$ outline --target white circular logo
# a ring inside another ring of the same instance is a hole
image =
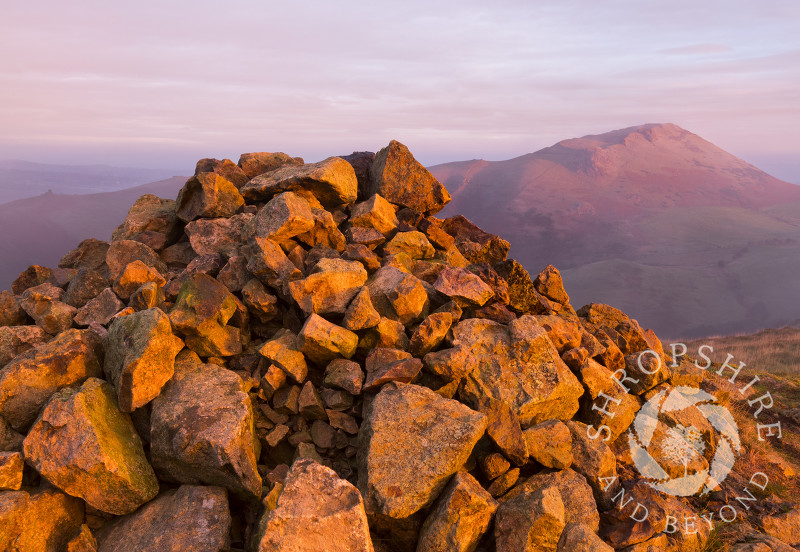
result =
[[[646,482],[655,489],[673,496],[688,496],[707,493],[717,487],[729,474],[741,449],[738,427],[731,413],[724,407],[718,404],[715,397],[704,391],[695,388],[681,386],[661,390],[646,403],[637,414],[628,436],[633,461],[637,469]]]

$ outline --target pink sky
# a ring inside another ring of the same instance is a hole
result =
[[[784,179],[800,182],[800,33],[800,3],[792,0],[755,3],[744,0],[647,2],[637,0],[501,2],[489,9],[484,2],[462,1],[385,3],[360,1],[322,2],[201,1],[69,2],[27,0],[4,5],[4,28],[0,41],[0,157],[50,162],[95,163],[190,169],[198,157],[234,157],[243,151],[280,150],[312,160],[356,150],[381,148],[393,137],[405,142],[425,164],[473,158],[504,159],[534,151],[562,139],[650,122],[674,122]]]

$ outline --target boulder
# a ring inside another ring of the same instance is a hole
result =
[[[275,507],[267,510],[259,521],[255,534],[253,549],[259,552],[372,552],[373,548],[362,496],[353,485],[337,476],[334,471],[309,458],[300,458],[294,462],[282,485]]]
[[[212,158],[205,158],[198,161],[195,168],[195,175],[207,172],[212,172],[221,175],[232,183],[238,189],[247,182],[251,178],[245,170],[229,159],[220,160]],[[243,157],[255,154],[244,154]]]
[[[247,230],[248,238],[252,235],[263,238],[267,238],[279,243],[314,229],[315,223],[315,218],[307,201],[302,197],[292,192],[284,192],[275,196],[263,207],[257,212]]]
[[[98,295],[109,286],[109,281],[100,273],[94,270],[83,268],[78,270],[77,274],[73,277],[67,287],[64,295],[62,301],[73,307],[81,308]]]
[[[0,326],[0,367],[5,365],[18,355],[33,348],[34,347],[47,341],[50,337],[39,326]]]
[[[279,245],[269,239],[256,237],[248,242],[248,246],[242,249],[247,260],[247,270],[268,286],[280,291],[288,290],[288,283],[302,277],[301,271],[287,257]]]
[[[264,358],[279,368],[296,383],[301,383],[305,380],[308,370],[305,358],[297,343],[297,336],[288,329],[282,329],[260,347],[259,352]]]
[[[558,552],[614,552],[614,548],[606,543],[594,532],[584,524],[576,523],[571,523],[565,526],[558,544]]]
[[[88,525],[82,524],[77,533],[68,543],[66,548],[66,552],[97,552],[98,547],[97,542]]]
[[[238,161],[238,165],[249,180],[261,174],[272,171],[287,165],[303,165],[303,159],[298,157],[292,157],[282,152],[273,153],[271,152],[256,152],[242,154]]]
[[[97,536],[100,552],[131,552],[148,551],[171,552],[226,552],[230,546],[229,532],[232,523],[227,494],[223,488],[188,485],[182,485],[177,489],[167,490],[132,514],[118,518],[101,529]]]
[[[593,491],[596,501],[602,509],[609,509],[613,505],[611,499],[616,493],[619,486],[616,465],[616,456],[609,446],[600,438],[591,439],[588,425],[575,421],[565,422],[572,437],[572,469],[584,476]]]
[[[398,205],[412,209],[420,213],[434,214],[440,211],[451,199],[450,195],[441,183],[423,166],[416,160],[406,146],[392,139],[388,146],[380,150],[376,155],[370,170],[371,184],[370,194],[379,194],[389,202]]]
[[[78,312],[76,308],[60,301],[63,295],[63,290],[46,283],[37,286],[28,288],[23,292],[19,303],[23,310],[46,332],[53,335],[57,334],[72,327],[74,315]]]
[[[600,516],[590,487],[583,476],[568,468],[564,470],[551,472],[546,471],[536,474],[523,483],[514,488],[505,498],[512,498],[518,494],[528,495],[549,488],[557,489],[562,497],[567,497],[564,501],[564,524],[575,523],[580,523],[585,525],[594,532],[598,531],[600,524]]]
[[[548,336],[558,351],[562,353],[580,346],[583,338],[583,329],[577,318],[568,318],[556,315],[542,315],[536,317],[537,321],[547,332]]]
[[[368,289],[363,286],[353,298],[347,308],[342,322],[342,326],[351,331],[358,331],[374,327],[381,321],[381,316],[373,306]]]
[[[112,243],[109,247],[106,254],[106,264],[108,265],[110,280],[116,280],[125,268],[131,263],[138,260],[147,266],[153,268],[160,274],[164,274],[167,272],[165,264],[154,250],[142,243],[130,240],[121,240]]]
[[[31,265],[18,276],[12,283],[11,290],[16,295],[20,295],[26,290],[33,287],[39,286],[50,280],[53,274],[52,269],[38,265]]]
[[[439,346],[446,336],[453,322],[453,317],[450,313],[442,312],[438,312],[428,316],[415,328],[410,340],[410,350],[413,355],[422,358],[429,352]]]
[[[542,314],[550,310],[549,302],[537,291],[529,274],[514,258],[495,264],[492,268],[507,282],[509,301],[507,306],[519,313]]]
[[[318,364],[325,365],[336,357],[351,358],[355,352],[358,342],[358,336],[349,330],[328,321],[316,314],[310,314],[297,337],[297,348],[310,360]]]
[[[366,283],[368,275],[361,263],[339,259],[324,258],[319,261],[310,275],[302,280],[296,280],[289,283],[289,290],[296,303],[308,314],[314,313],[321,314],[335,313],[344,314],[350,302]]]
[[[557,487],[550,486],[532,490],[526,489],[500,501],[496,514],[495,525],[495,543],[497,552],[555,552],[565,524],[566,515],[564,501],[572,498],[563,497]]]
[[[229,258],[237,255],[242,244],[242,234],[247,226],[252,222],[254,215],[250,213],[242,213],[226,218],[197,219],[190,222],[186,225],[184,230],[189,239],[193,251],[198,255],[218,254]]]
[[[548,265],[537,277],[534,282],[534,286],[538,292],[554,302],[564,305],[569,305],[569,297],[564,289],[563,282],[560,272],[552,265]]]
[[[478,407],[479,411],[488,417],[487,435],[501,452],[516,465],[521,466],[525,465],[528,460],[529,448],[519,420],[513,408],[507,403],[502,400],[486,397],[479,402]]]
[[[17,299],[12,292],[3,289],[0,293],[0,326],[14,326],[24,324],[27,318],[27,313],[20,307]]]
[[[366,378],[363,387],[365,391],[376,391],[383,385],[391,381],[409,383],[415,378],[422,368],[422,361],[416,358],[412,358],[410,354],[404,351],[390,348],[374,348],[368,354],[365,362],[366,372]]]
[[[510,463],[506,460],[502,454],[495,452],[481,457],[479,460],[479,466],[486,479],[490,481],[495,479],[507,472],[510,468]]]
[[[480,485],[472,476],[465,472],[458,472],[451,479],[432,508],[421,529],[417,546],[417,552],[474,552],[480,540],[487,531],[497,508],[497,502]]]
[[[18,490],[21,488],[23,479],[24,459],[22,453],[16,452],[5,451],[0,453],[0,491],[11,490]]]
[[[164,277],[155,269],[146,265],[139,259],[128,264],[119,275],[114,282],[112,289],[119,298],[123,300],[127,300],[143,285],[150,282],[154,282],[157,286],[162,287],[167,283]]]
[[[139,198],[130,209],[124,221],[112,234],[112,241],[127,240],[134,240],[141,234],[145,232],[151,232],[160,234],[167,238],[171,237],[177,229],[176,210],[176,201],[167,199],[162,199],[152,194],[146,194]]]
[[[178,218],[185,222],[189,222],[198,218],[209,218],[232,217],[244,204],[244,199],[235,186],[229,180],[218,174],[210,172],[193,175],[186,183],[178,194],[176,213]]]
[[[440,272],[438,277],[433,286],[438,292],[446,296],[463,307],[474,306],[482,306],[494,296],[492,289],[482,280],[477,276],[466,269],[446,267]]]
[[[589,358],[579,372],[580,378],[587,392],[588,398],[591,402],[587,401],[582,408],[579,417],[580,421],[592,426],[596,429],[605,426],[609,430],[603,430],[602,438],[612,442],[630,426],[640,408],[640,401],[635,397],[625,392],[610,370]]]
[[[466,319],[453,328],[453,348],[426,355],[426,364],[435,371],[464,378],[459,394],[469,404],[477,405],[486,397],[506,401],[513,409],[524,428],[549,419],[570,419],[578,409],[578,400],[583,393],[583,388],[561,359],[545,331],[532,316],[527,315],[511,322],[507,327],[489,320]]]
[[[356,204],[352,207],[350,216],[348,220],[352,226],[370,228],[374,229],[384,235],[388,235],[395,231],[399,223],[396,214],[396,208],[379,194],[374,194],[368,199]]]
[[[125,308],[125,304],[118,298],[111,288],[105,288],[100,294],[78,310],[74,318],[74,323],[79,326],[88,326],[93,322],[103,326],[107,325],[118,312]]]
[[[569,468],[573,463],[573,456],[572,437],[569,429],[563,422],[556,420],[547,420],[525,430],[524,435],[528,451],[532,459],[549,468],[560,469]]]
[[[407,231],[396,233],[389,243],[385,244],[383,250],[385,255],[392,255],[400,253],[405,253],[413,259],[430,259],[434,257],[435,250],[424,234],[418,231]]]
[[[332,157],[318,163],[298,165],[286,165],[278,169],[255,177],[241,188],[242,195],[253,202],[267,200],[280,193],[288,191],[309,192],[327,209],[355,202],[357,197],[357,179],[352,167],[347,161],[337,157]]]
[[[173,335],[169,317],[157,307],[115,319],[109,328],[105,341],[105,352],[104,372],[117,391],[117,399],[120,410],[124,412],[130,412],[146,404],[156,397],[165,383],[172,377],[174,370],[174,359],[183,347],[183,343],[181,339]]]
[[[364,374],[359,364],[355,362],[345,359],[334,359],[328,365],[325,370],[324,385],[344,390],[353,395],[360,395],[364,380]]]
[[[176,361],[174,376],[164,387],[160,395],[152,402],[151,421],[151,454],[153,465],[160,476],[168,480],[190,484],[203,484],[221,486],[240,496],[250,499],[261,497],[262,482],[256,467],[259,447],[254,430],[254,413],[244,382],[236,373],[214,364],[199,364],[194,360]]]
[[[379,313],[383,316],[407,325],[424,317],[427,313],[430,303],[428,294],[422,281],[412,275],[402,271],[393,266],[385,265],[368,279],[367,285],[373,305]]]
[[[268,293],[263,284],[258,280],[254,278],[248,281],[241,289],[243,301],[251,314],[257,318],[264,324],[280,316],[280,311],[277,297]]]
[[[60,268],[76,269],[85,268],[92,270],[99,270],[105,263],[109,243],[96,239],[91,238],[82,241],[77,247],[62,257],[58,264]]]
[[[456,401],[443,398],[427,388],[409,384],[389,383],[382,388],[365,414],[359,433],[358,468],[359,488],[365,499],[367,511],[398,519],[410,516],[433,502],[453,475],[464,465],[474,446],[486,430],[486,417]],[[403,462],[397,462],[397,458],[403,458]]]
[[[84,517],[84,506],[80,500],[53,489],[33,490],[28,489],[0,493],[0,549],[17,552],[61,552],[80,527]]]
[[[461,215],[443,220],[442,229],[453,237],[456,248],[470,263],[487,263],[494,265],[505,260],[510,247],[510,243],[498,236],[485,232]]]
[[[35,419],[41,408],[55,392],[62,388],[79,385],[89,378],[101,377],[103,358],[98,353],[100,342],[96,334],[88,330],[78,330],[72,329],[62,333],[52,340],[19,355],[0,370],[0,414],[15,430],[26,430]]]
[[[26,461],[45,478],[70,495],[78,497],[97,510],[117,515],[129,514],[158,494],[158,481],[144,454],[141,440],[136,432],[129,416],[118,410],[111,385],[96,378],[90,378],[78,389],[69,388],[61,390],[52,396],[23,442]]]

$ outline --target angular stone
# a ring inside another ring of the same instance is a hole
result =
[[[307,314],[314,313],[322,314],[331,313],[345,313],[350,302],[366,282],[368,277],[367,272],[361,264],[355,261],[324,258],[319,261],[311,274],[303,280],[297,280],[289,283],[289,291],[296,302]]]
[[[343,233],[339,230],[338,225],[332,214],[324,209],[312,208],[311,211],[313,215],[313,227],[308,231],[298,235],[296,239],[301,242],[313,247],[319,245],[329,247],[337,251],[342,251],[345,249],[347,242]]]
[[[569,523],[564,529],[558,544],[558,552],[614,552],[614,548],[607,544],[595,533],[584,524],[576,523]]]
[[[249,200],[261,201],[271,198],[277,194],[288,191],[309,191],[325,208],[332,208],[345,204],[353,203],[357,197],[357,180],[351,165],[339,157],[332,157],[318,163],[293,166],[284,166],[271,172],[255,177],[241,189],[241,193]]]
[[[118,312],[125,308],[125,304],[118,298],[111,288],[106,288],[96,297],[88,302],[85,306],[78,310],[74,318],[74,323],[79,326],[88,326],[94,322],[103,326],[107,325]]]
[[[256,279],[251,279],[244,286],[241,291],[244,303],[252,314],[264,323],[271,321],[281,314],[277,303],[278,301],[277,297],[268,293],[262,283]]]
[[[66,552],[97,552],[98,544],[89,527],[86,524],[82,524],[78,532],[68,543],[66,548]]]
[[[303,386],[298,397],[298,411],[304,419],[309,421],[314,420],[328,420],[326,415],[323,403],[318,393],[311,382],[307,381]]]
[[[358,335],[340,326],[335,325],[316,314],[311,314],[303,326],[297,338],[297,347],[313,362],[323,365],[338,357],[351,358],[355,352],[358,342]]]
[[[106,263],[109,269],[109,275],[111,280],[116,280],[122,272],[130,263],[138,260],[144,263],[146,266],[154,268],[158,273],[162,274],[166,273],[166,266],[155,251],[143,243],[129,240],[121,240],[112,243],[109,247],[106,256]]]
[[[186,336],[186,346],[202,356],[230,356],[240,353],[242,348],[238,329],[226,325],[237,311],[237,301],[227,288],[210,276],[198,273],[191,276],[182,286],[169,317],[174,330]]]
[[[341,430],[350,435],[356,435],[359,430],[359,426],[355,418],[344,413],[328,409],[326,413],[329,419],[329,423],[333,428]]]
[[[516,485],[519,479],[520,472],[520,468],[514,468],[504,473],[494,480],[488,488],[487,491],[492,496],[496,498],[505,494]]]
[[[395,381],[405,383],[409,383],[415,378],[422,368],[422,361],[411,357],[410,353],[395,349],[375,348],[366,357],[366,379],[363,387],[365,391],[375,391],[388,382]]]
[[[380,150],[376,155],[371,168],[371,194],[377,193],[393,204],[399,205],[413,209],[419,213],[434,214],[440,211],[451,199],[450,195],[441,183],[423,166],[416,160],[406,146],[393,139],[388,146]]]
[[[414,331],[410,340],[410,350],[413,355],[417,357],[423,357],[429,352],[438,346],[445,338],[453,322],[453,316],[449,313],[444,313],[440,312],[431,314],[424,319]]]
[[[392,266],[387,265],[378,270],[369,280],[367,284],[372,302],[377,311],[383,316],[407,325],[425,316],[429,307],[429,301],[428,294],[421,280]]]
[[[71,328],[77,309],[60,301],[64,291],[49,284],[42,284],[38,286],[27,288],[22,294],[20,305],[27,314],[47,333],[54,335]]]
[[[146,282],[139,287],[131,296],[129,300],[129,306],[136,311],[142,311],[164,305],[165,295],[164,289],[155,282]]]
[[[553,486],[530,491],[523,491],[501,500],[496,513],[495,526],[495,540],[497,552],[556,552],[559,540],[565,525],[565,501],[572,497],[565,497]]]
[[[31,265],[16,278],[11,287],[12,291],[15,295],[19,295],[29,288],[40,286],[52,278],[52,269],[38,265]]]
[[[614,506],[611,499],[616,493],[619,486],[616,465],[616,456],[609,446],[600,437],[593,439],[590,436],[589,426],[580,422],[567,420],[566,424],[572,436],[572,451],[573,458],[572,469],[584,476],[587,481],[592,488],[596,501],[602,509],[609,509]]]
[[[502,400],[486,397],[481,400],[478,406],[479,411],[487,416],[488,423],[487,434],[501,452],[516,465],[521,466],[527,462],[529,453],[526,439],[522,431],[520,422],[513,408]]]
[[[217,174],[208,172],[198,174],[190,178],[178,194],[176,214],[178,218],[185,222],[189,222],[198,218],[209,218],[232,217],[244,204],[244,199],[232,182]]]
[[[434,286],[436,290],[462,306],[482,306],[494,296],[492,289],[484,282],[479,277],[464,269],[446,267],[440,272]]]
[[[81,498],[93,507],[105,512],[120,515],[129,513],[156,496],[158,492],[158,482],[144,454],[142,443],[128,415],[119,411],[110,385],[97,378],[90,378],[78,389],[64,389],[53,395],[25,439],[23,446],[26,459],[41,475],[68,494]]]
[[[0,549],[17,552],[61,552],[79,528],[84,518],[84,505],[79,499],[69,496],[54,489],[24,490],[4,492],[0,493]]]
[[[85,268],[93,270],[100,269],[105,263],[107,251],[109,247],[109,243],[91,238],[82,241],[77,248],[69,252],[59,261],[58,266],[61,268],[69,268],[74,269]]]
[[[181,339],[173,335],[169,317],[157,307],[115,319],[109,328],[108,333],[104,341],[106,353],[104,367],[104,372],[116,389],[119,408],[124,412],[130,412],[148,403],[159,394],[163,386],[174,374],[174,359],[183,347],[183,343]]]
[[[22,451],[22,443],[24,439],[24,436],[11,428],[7,421],[0,415],[0,450],[9,451]]]
[[[314,228],[315,224],[314,216],[308,203],[304,198],[292,192],[284,192],[275,196],[263,207],[257,212],[248,229],[248,234],[263,238],[267,238],[279,243],[309,231]]]
[[[218,254],[229,258],[238,255],[239,249],[242,244],[242,235],[245,229],[255,217],[251,213],[242,213],[226,218],[198,219],[190,222],[186,225],[184,230],[189,239],[193,251],[199,255],[207,255]]]
[[[19,490],[22,486],[24,462],[23,455],[19,452],[11,452],[5,451],[0,453],[0,490]]]
[[[139,259],[128,264],[123,270],[113,284],[113,290],[117,296],[124,300],[129,299],[132,294],[144,284],[148,282],[153,282],[162,287],[167,283],[162,275],[153,268],[146,265]]]
[[[537,321],[547,332],[550,339],[558,351],[562,353],[579,346],[582,342],[583,328],[576,318],[567,318],[555,315],[536,316]]]
[[[362,287],[351,301],[347,308],[342,322],[342,326],[352,331],[358,331],[374,327],[380,322],[381,318],[380,314],[375,310],[370,297],[369,291],[366,287]]]
[[[524,428],[548,419],[570,419],[578,409],[578,400],[583,393],[583,388],[558,355],[543,328],[539,326],[533,316],[526,315],[510,323],[507,327],[488,320],[466,319],[453,328],[453,348],[426,355],[426,366],[437,372],[465,378],[459,395],[470,404],[478,405],[483,398],[489,397],[504,401],[512,407]]]
[[[262,482],[256,467],[260,447],[254,431],[254,415],[252,405],[244,383],[236,373],[216,365],[185,361],[176,363],[174,376],[164,387],[160,395],[152,402],[151,423],[151,454],[153,465],[160,476],[179,483],[216,485],[224,487],[236,494],[249,499],[261,497]]]
[[[338,477],[334,471],[308,458],[301,458],[294,462],[285,480],[275,508],[264,513],[256,528],[254,551],[264,552],[372,552],[373,548],[363,500],[359,492],[353,485]]]
[[[372,152],[363,151],[365,152],[353,152],[352,154],[339,156],[351,164],[357,177],[358,185],[358,198],[363,199],[369,196],[369,190],[371,186],[370,169],[376,155]]]
[[[399,224],[396,214],[396,208],[379,194],[374,194],[368,200],[355,204],[352,209],[349,219],[350,224],[356,227],[372,228],[385,235],[389,234],[395,230]]]
[[[434,257],[435,250],[424,234],[418,231],[408,231],[404,232],[397,232],[390,242],[384,245],[384,255],[391,255],[401,253],[406,253],[413,259],[429,259]]]
[[[512,490],[506,498],[511,498],[518,494],[531,494],[543,489],[552,488],[557,489],[562,497],[567,497],[564,502],[565,510],[565,523],[583,523],[594,532],[598,531],[600,524],[600,516],[590,487],[583,476],[568,468],[564,470],[552,472],[541,472],[531,477],[526,481]]]
[[[152,194],[146,194],[139,198],[130,209],[124,221],[112,234],[112,241],[134,239],[143,232],[155,232],[168,238],[175,233],[177,222],[175,212],[177,203],[173,200],[162,199]]]
[[[34,347],[47,341],[50,337],[39,326],[0,326],[0,367],[4,366],[15,357],[22,353],[31,349]]]
[[[62,299],[66,303],[77,308],[83,307],[87,303],[98,295],[109,286],[109,281],[97,271],[88,269],[80,269],[70,282]]]
[[[225,552],[230,548],[229,533],[232,524],[227,494],[223,488],[188,485],[183,485],[177,489],[167,490],[134,513],[117,519],[102,528],[97,537],[101,552],[157,551],[162,552]]]
[[[364,380],[364,374],[359,364],[350,360],[342,359],[333,359],[325,369],[324,384],[328,386],[344,390],[353,395],[360,395]]]
[[[283,329],[278,332],[259,349],[259,353],[270,362],[276,365],[297,383],[301,383],[305,380],[308,370],[305,358],[298,345],[297,336],[289,330]]]
[[[345,236],[347,243],[362,245],[371,250],[384,243],[386,239],[384,235],[374,229],[354,226],[345,230]]]
[[[441,494],[425,521],[420,532],[417,550],[421,552],[473,552],[488,529],[498,505],[496,501],[486,492],[474,478],[465,472],[458,472],[452,478]]]
[[[359,476],[359,488],[365,500],[367,510],[394,518],[405,518],[432,503],[445,486],[451,476],[463,466],[475,445],[486,429],[486,417],[455,401],[443,398],[427,388],[401,383],[389,383],[381,389],[365,416],[359,434],[358,472]],[[397,458],[403,458],[404,462],[398,463]]]
[[[766,517],[762,520],[764,531],[767,535],[777,538],[790,546],[795,546],[800,545],[800,536],[797,530],[800,525],[800,508],[796,508],[787,512],[780,514],[776,514]]]
[[[198,161],[195,168],[195,174],[207,172],[213,172],[222,176],[239,188],[252,178],[239,166],[229,159],[220,160],[212,158],[206,158]],[[245,154],[243,157],[254,154]]]
[[[247,261],[247,270],[264,283],[278,290],[288,290],[288,282],[302,278],[302,272],[289,260],[279,245],[271,240],[263,238],[253,238],[243,250]]]
[[[573,462],[573,449],[572,437],[569,429],[563,422],[556,420],[547,420],[525,430],[524,435],[528,451],[532,459],[549,468],[560,469],[569,468]]]
[[[0,413],[15,430],[26,430],[37,416],[41,408],[55,392],[64,387],[80,385],[88,378],[101,377],[103,357],[97,355],[100,349],[99,339],[92,331],[72,329],[62,333],[49,342],[39,345],[33,349],[19,355],[0,370]]]
[[[287,165],[303,165],[303,159],[298,157],[292,157],[282,152],[273,153],[271,152],[256,152],[242,154],[239,159],[238,164],[249,180],[261,174],[272,171]]]
[[[564,289],[563,282],[560,272],[552,265],[548,265],[537,277],[534,281],[534,286],[537,291],[549,299],[563,305],[569,304],[569,297]]]
[[[0,293],[0,326],[14,326],[24,324],[28,314],[20,307],[18,302],[13,293],[7,290],[2,290]]]
[[[504,261],[510,248],[510,243],[498,236],[483,231],[463,216],[459,215],[442,220],[442,229],[453,237],[457,249],[471,264],[486,263],[492,265]]]
[[[217,276],[217,280],[228,288],[232,292],[238,292],[242,290],[245,285],[253,276],[247,269],[247,259],[243,256],[234,256],[229,259],[227,263],[220,271]]]
[[[479,465],[484,476],[490,481],[506,473],[510,468],[510,463],[499,453],[494,453],[481,457],[479,461]]]

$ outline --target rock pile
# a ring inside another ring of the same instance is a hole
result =
[[[691,550],[709,535],[699,523],[697,535],[668,534],[664,513],[685,510],[685,503],[647,495],[654,520],[634,526],[611,497],[636,485],[628,460],[620,459],[604,439],[590,439],[591,429],[605,426],[609,444],[624,433],[650,390],[693,378],[691,367],[671,373],[658,338],[616,309],[594,303],[575,312],[554,266],[534,277],[508,256],[509,244],[460,217],[436,218],[450,194],[396,141],[376,154],[361,152],[309,164],[281,153],[245,153],[238,162],[203,158],[175,201],[143,195],[108,242],[85,240],[54,269],[31,265],[0,298],[0,546],[3,550],[134,551],[522,551]],[[665,368],[653,375],[636,364],[639,352],[656,350]],[[627,392],[611,375],[621,369],[638,382]]]

